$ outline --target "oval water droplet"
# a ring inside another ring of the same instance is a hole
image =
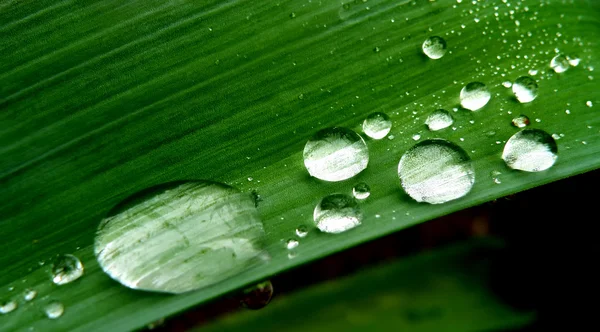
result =
[[[303,238],[307,236],[308,232],[308,230],[306,226],[302,225],[300,226],[297,227],[299,228],[296,228],[295,232],[298,237]]]
[[[58,257],[53,264],[52,269],[52,280],[55,284],[60,285],[67,284],[79,278],[83,275],[84,271],[84,267],[80,260],[76,257],[70,254],[66,254]]]
[[[16,301],[12,300],[4,302],[0,302],[0,314],[7,314],[17,309],[18,305]]]
[[[478,82],[472,82],[463,87],[460,93],[460,100],[462,107],[469,110],[474,111],[478,110],[483,107],[490,101],[491,95],[487,87],[484,83]]]
[[[64,310],[65,310],[64,306],[61,302],[55,301],[51,301],[51,302],[47,304],[44,308],[44,312],[46,316],[50,319],[56,319],[60,317],[64,314]]]
[[[502,158],[509,168],[530,172],[538,172],[548,169],[553,166],[557,158],[557,146],[554,138],[543,130],[535,129],[524,129],[511,137],[506,143],[503,151]]]
[[[447,45],[446,41],[442,38],[437,36],[433,36],[428,38],[423,42],[422,47],[423,53],[431,59],[438,59],[442,57],[446,54],[447,50]]]
[[[568,60],[564,55],[560,54],[557,55],[551,59],[550,66],[556,73],[562,73],[568,70],[570,65]]]
[[[437,131],[448,127],[453,124],[453,118],[448,111],[442,109],[438,109],[431,113],[427,118],[425,122],[429,130],[433,131]]]
[[[340,181],[348,179],[358,174],[367,167],[369,159],[368,149],[366,144],[362,137],[350,129],[338,127],[324,129],[318,132],[306,143],[303,154],[304,158],[304,163],[310,175],[319,179],[327,181]]]
[[[289,239],[286,243],[286,248],[289,250],[293,249],[297,247],[298,247],[299,243],[300,242],[294,239]]]
[[[353,228],[361,224],[363,216],[358,203],[353,197],[342,194],[332,194],[323,198],[315,208],[314,213],[314,220],[318,229],[327,233],[340,233]]]
[[[475,181],[475,175],[471,160],[465,151],[454,143],[441,139],[430,139],[419,143],[408,150],[401,158],[398,167],[398,174],[402,187],[407,194],[418,202],[426,202],[432,204],[439,204],[463,197],[470,191]]]
[[[241,302],[243,306],[249,309],[255,310],[263,308],[268,305],[274,293],[274,289],[271,281],[269,280],[258,284],[243,291],[243,296]]]
[[[370,188],[366,183],[362,182],[360,182],[353,187],[353,195],[356,199],[363,200],[369,197],[370,195]]]
[[[251,196],[224,184],[208,181],[190,181],[169,183],[151,188],[134,195],[115,207],[99,226],[95,240],[95,254],[102,269],[111,277],[129,288],[170,293],[180,293],[202,288],[219,282],[265,262],[269,258],[263,247],[263,226]]]
[[[522,128],[523,128],[529,125],[530,123],[530,119],[525,115],[520,115],[512,119],[512,123],[515,127]]]
[[[31,301],[36,298],[37,294],[37,291],[32,289],[26,289],[23,295],[23,299],[28,302]]]
[[[528,103],[532,101],[537,97],[538,93],[538,86],[535,80],[528,76],[522,76],[517,79],[512,86],[512,90],[517,100],[522,103]]]
[[[378,112],[369,115],[364,121],[362,127],[365,134],[370,137],[377,140],[384,138],[391,130],[392,124],[389,117],[384,113]]]

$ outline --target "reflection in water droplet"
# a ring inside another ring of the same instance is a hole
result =
[[[38,292],[32,289],[28,289],[24,292],[23,297],[26,302],[31,301],[36,298]]]
[[[314,213],[314,220],[318,229],[327,233],[340,233],[353,228],[361,224],[363,215],[357,202],[354,198],[343,194],[332,194],[323,198],[315,208]]]
[[[512,90],[515,96],[519,102],[523,103],[527,103],[533,101],[537,97],[538,93],[538,86],[535,80],[528,76],[522,76],[517,79],[512,86]]]
[[[181,293],[212,285],[266,261],[269,257],[263,250],[263,227],[252,197],[224,184],[207,181],[191,181],[170,183],[151,188],[131,197],[115,207],[99,226],[95,241],[95,254],[100,265],[107,274],[125,286],[136,289],[172,293]]]
[[[79,278],[83,275],[84,271],[84,267],[80,260],[76,257],[68,254],[59,256],[53,264],[52,271],[52,280],[55,284],[59,285],[63,285],[71,282]]]
[[[570,65],[569,62],[566,57],[560,54],[557,55],[551,59],[550,66],[556,73],[562,73],[568,70]]]
[[[299,243],[300,242],[294,239],[289,239],[286,243],[286,248],[289,250],[293,249],[297,247],[298,247]]]
[[[522,128],[523,128],[529,125],[530,123],[530,119],[525,115],[520,115],[514,118],[513,117],[512,123],[515,127]]]
[[[392,123],[389,118],[385,113],[378,112],[369,115],[364,121],[362,127],[365,134],[370,137],[374,139],[382,139],[391,131]]]
[[[544,131],[537,129],[525,129],[513,135],[507,142],[503,150],[502,158],[510,168],[530,172],[537,172],[545,170],[551,167],[555,162],[557,158],[557,146],[554,138]]]
[[[370,188],[366,183],[362,182],[360,182],[353,187],[353,195],[356,199],[363,200],[369,197],[370,195]]]
[[[308,233],[307,227],[303,225],[300,225],[295,231],[296,235],[301,238],[304,238]]]
[[[319,179],[327,181],[340,181],[348,179],[359,173],[367,167],[369,159],[368,148],[362,137],[352,130],[338,127],[324,129],[318,132],[306,143],[303,154],[304,158],[304,163],[310,175]]]
[[[446,41],[442,38],[437,36],[433,36],[428,38],[423,42],[422,47],[423,53],[432,59],[438,59],[442,57],[446,54],[447,50],[447,46]]]
[[[431,131],[435,131],[443,129],[448,127],[453,124],[453,118],[448,111],[442,109],[438,109],[429,115],[426,120],[425,123]]]
[[[55,301],[53,301],[49,303],[44,307],[44,311],[47,317],[51,319],[56,319],[60,317],[64,314],[64,310],[65,310],[64,306],[61,302]]]
[[[462,107],[472,111],[478,110],[486,105],[490,99],[491,95],[488,89],[484,83],[478,82],[471,82],[466,85],[460,92],[460,99]]]
[[[0,314],[7,314],[17,309],[18,305],[16,301],[12,300],[11,301],[1,302],[0,303]]]
[[[258,284],[243,291],[243,297],[241,301],[243,306],[249,309],[255,310],[263,308],[269,303],[274,293],[274,289],[272,284],[270,280],[263,282]]]
[[[398,174],[403,188],[406,193],[418,202],[425,202],[433,204],[439,204],[465,196],[471,189],[475,181],[474,170],[470,158],[463,149],[451,142],[441,139],[431,139],[416,144],[405,153],[400,160],[398,168]]]

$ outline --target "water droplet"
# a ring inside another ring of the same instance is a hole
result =
[[[308,232],[307,227],[303,225],[300,225],[295,231],[296,235],[301,238],[303,238],[307,236]]]
[[[538,74],[538,70],[534,69],[530,69],[528,72],[529,75],[534,76]]]
[[[249,309],[255,310],[263,308],[268,305],[274,293],[274,289],[271,281],[270,280],[258,284],[243,291],[243,297],[241,301],[242,305]]]
[[[61,302],[55,301],[53,301],[49,303],[44,307],[44,311],[46,315],[49,319],[56,319],[60,317],[64,314],[64,306]]]
[[[319,179],[327,181],[340,181],[348,179],[356,175],[366,168],[368,164],[369,157],[367,145],[360,135],[350,129],[336,127],[324,129],[318,132],[306,143],[303,154],[304,158],[304,163],[310,175]]]
[[[515,127],[522,128],[523,128],[529,125],[530,123],[530,122],[529,118],[525,115],[519,115],[519,116],[512,119],[512,123]]]
[[[377,112],[369,115],[364,121],[362,127],[365,134],[370,137],[377,140],[383,138],[391,131],[392,123],[389,118],[385,113]]]
[[[578,66],[581,60],[579,57],[573,56],[568,56],[566,57],[569,63],[569,65],[574,67]]]
[[[297,255],[295,251],[291,250],[293,251],[289,251],[288,254],[288,259],[292,259],[296,257],[296,255]]]
[[[586,104],[587,107],[592,107],[593,105],[592,101],[587,101]]]
[[[299,244],[299,241],[298,241],[294,239],[289,239],[286,243],[286,248],[289,250],[296,248]]]
[[[24,293],[23,297],[25,301],[29,302],[36,298],[38,292],[32,289],[27,289]]]
[[[433,36],[428,38],[423,42],[422,47],[423,53],[432,59],[438,59],[442,57],[446,54],[447,50],[447,46],[446,41],[442,38],[437,36]]]
[[[506,81],[501,84],[506,88],[510,88],[512,85],[513,84],[509,81]]]
[[[227,185],[209,181],[190,181],[169,183],[150,188],[132,196],[116,206],[100,224],[95,238],[95,254],[100,265],[107,274],[125,286],[136,289],[172,293],[181,293],[212,285],[264,262],[269,258],[262,246],[264,233],[263,226],[251,196]]]
[[[567,59],[564,55],[559,54],[557,55],[551,59],[550,66],[556,73],[562,73],[568,70],[570,65],[568,60]]]
[[[0,314],[7,314],[17,309],[18,305],[16,301],[12,300],[11,301],[1,302],[0,303]]]
[[[58,257],[54,263],[52,269],[52,280],[55,284],[59,285],[63,285],[71,282],[79,278],[83,275],[84,271],[84,267],[80,260],[76,257],[72,255],[66,254]]]
[[[432,204],[439,204],[465,196],[471,189],[475,181],[475,175],[471,160],[465,151],[454,143],[441,139],[430,139],[416,144],[405,153],[400,160],[398,167],[398,173],[403,189],[407,194],[418,202],[426,202]]]
[[[353,228],[361,224],[362,218],[363,216],[357,201],[352,197],[342,194],[332,194],[323,198],[315,208],[314,213],[314,220],[318,229],[327,233],[340,233]]]
[[[545,170],[551,167],[555,162],[557,158],[557,146],[554,138],[544,131],[537,129],[524,129],[511,137],[507,142],[503,150],[502,158],[510,168],[530,172],[537,172]]]
[[[460,99],[462,107],[472,111],[478,110],[487,104],[491,97],[491,95],[488,89],[484,83],[478,82],[471,82],[466,85],[460,92]]]
[[[296,16],[297,15],[293,12],[291,13],[290,13],[289,17],[291,18],[295,18]]]
[[[363,200],[369,197],[370,195],[370,188],[366,183],[362,182],[360,182],[353,187],[353,195],[356,199]]]
[[[426,120],[425,123],[431,131],[435,131],[443,129],[448,127],[453,124],[453,118],[448,111],[442,109],[438,109],[429,115]]]
[[[512,90],[517,100],[522,103],[527,103],[533,101],[537,97],[538,93],[538,86],[535,80],[528,76],[522,76],[517,79],[512,86]]]

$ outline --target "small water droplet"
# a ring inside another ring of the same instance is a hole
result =
[[[527,103],[533,101],[537,97],[538,93],[538,86],[535,80],[528,76],[522,76],[517,79],[512,86],[512,90],[517,100],[522,103]]]
[[[369,197],[370,195],[370,188],[366,183],[362,182],[360,182],[353,187],[353,195],[356,199],[363,200]]]
[[[288,259],[292,259],[296,257],[297,255],[297,253],[296,252],[292,250],[293,251],[289,251],[288,254]]]
[[[300,226],[297,227],[299,228],[296,228],[295,232],[298,237],[303,238],[307,236],[308,232],[308,230],[306,226],[302,225]]]
[[[437,131],[448,127],[452,125],[454,120],[453,119],[449,112],[443,109],[436,110],[428,116],[425,122],[429,130],[433,131]]]
[[[501,84],[506,88],[511,88],[512,84],[510,81],[506,81]]]
[[[243,306],[249,309],[255,310],[263,308],[268,305],[274,293],[274,289],[271,281],[269,280],[246,289],[243,292],[243,297],[241,301]]]
[[[17,309],[18,305],[16,301],[12,300],[4,302],[0,302],[0,314],[7,314]]]
[[[349,129],[338,127],[322,129],[307,141],[303,153],[304,159],[304,163],[310,175],[319,179],[327,181],[340,181],[348,179],[358,174],[367,167],[369,159],[368,149],[366,144],[362,137],[355,132]]]
[[[402,187],[407,194],[418,202],[426,202],[432,204],[441,204],[465,196],[471,189],[475,181],[475,174],[470,158],[464,150],[455,144],[442,139],[430,139],[416,144],[405,153],[400,160],[398,167],[398,174]]]
[[[502,158],[510,168],[529,172],[537,172],[545,170],[553,166],[557,158],[557,146],[554,138],[544,131],[537,129],[524,129],[511,137],[507,142],[503,150]]]
[[[553,139],[554,138],[555,140],[559,140],[561,137],[561,136],[555,133],[551,135]]]
[[[512,123],[515,127],[522,128],[523,128],[529,125],[530,123],[530,119],[525,115],[519,115],[519,116],[512,119]]]
[[[499,184],[501,184],[501,180],[498,178],[493,178],[494,183]]]
[[[362,218],[363,216],[358,203],[353,197],[342,194],[332,194],[323,198],[315,208],[314,213],[314,220],[318,229],[327,233],[340,233],[349,230],[361,224]]]
[[[586,104],[586,106],[590,107],[594,106],[593,105],[592,101],[587,101]]]
[[[37,291],[32,289],[27,289],[24,293],[23,297],[25,301],[29,302],[36,298],[37,294]]]
[[[389,135],[388,138],[388,140],[392,140],[396,137],[393,135]]]
[[[302,100],[303,98],[304,100],[304,94],[302,93],[298,95],[298,99]]]
[[[58,257],[54,263],[52,269],[52,280],[55,284],[59,285],[63,285],[71,282],[79,278],[83,275],[84,271],[84,267],[80,260],[76,257],[72,255],[66,254]]]
[[[391,131],[392,123],[389,118],[385,113],[377,112],[369,115],[364,121],[362,127],[365,134],[370,137],[377,140],[383,138]]]
[[[475,111],[485,106],[491,98],[491,94],[485,84],[480,82],[471,82],[466,85],[460,92],[460,99],[462,107],[472,111]]]
[[[534,76],[538,74],[538,70],[534,69],[530,69],[528,72],[529,75]]]
[[[421,135],[419,134],[414,134],[412,137],[413,140],[418,141],[421,137]]]
[[[65,310],[64,306],[61,302],[55,301],[53,301],[49,303],[44,307],[44,311],[46,315],[49,319],[56,319],[60,317],[64,314],[64,310]]]
[[[300,242],[294,239],[289,239],[286,243],[286,248],[289,250],[293,249],[297,247],[298,247],[299,243]]]
[[[578,66],[581,60],[579,57],[573,56],[568,56],[566,57],[569,63],[569,65],[574,67]]]
[[[433,36],[428,38],[423,42],[422,47],[423,53],[432,59],[438,59],[442,57],[446,54],[447,50],[447,45],[446,41],[442,38],[437,36]]]
[[[570,65],[568,60],[567,59],[564,55],[559,54],[557,55],[551,59],[550,66],[556,73],[562,73],[568,70]]]
[[[293,12],[291,13],[290,13],[289,17],[291,18],[295,18],[296,16],[297,15]]]

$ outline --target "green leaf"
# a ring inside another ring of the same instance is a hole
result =
[[[20,308],[0,318],[1,329],[130,330],[293,267],[432,218],[599,167],[600,90],[596,76],[600,12],[597,2],[521,1],[519,5],[490,0],[485,2],[368,0],[343,3],[336,1],[130,1],[8,1],[0,4],[0,202],[1,299],[18,299]],[[93,253],[93,238],[99,222],[122,199],[154,185],[182,179],[204,179],[226,183],[247,192],[256,190],[264,200],[259,205],[272,261],[208,288],[176,297],[130,290],[113,281],[100,270]],[[400,190],[396,167],[402,154],[415,143],[411,137],[418,132],[423,139],[440,137],[460,145],[473,159],[476,177],[474,188],[463,198],[441,205],[418,204]],[[386,112],[393,121],[393,140],[369,141],[370,166],[353,179],[336,183],[324,183],[308,176],[301,155],[306,140],[322,127],[345,126],[359,131],[362,120],[374,111]],[[348,193],[359,180],[370,184],[372,195],[363,205],[364,225],[339,235],[323,234],[313,229],[301,242],[294,259],[288,259],[284,243],[300,224],[312,225],[312,210],[322,196],[335,192]],[[511,118],[522,113],[532,118],[532,126],[559,135],[557,164],[540,174],[511,171],[500,158],[504,142],[518,130],[510,125]],[[484,81],[494,96],[480,111],[452,110],[456,128],[429,133],[424,126],[425,117],[436,108],[455,109],[461,88],[470,81]],[[47,265],[58,254],[75,254],[85,263],[85,275],[64,287],[51,284]],[[538,69],[539,98],[529,104],[518,104],[502,83],[526,74],[531,69]],[[431,35],[442,36],[448,43],[448,53],[438,61],[425,58],[419,47]],[[581,63],[560,75],[547,68],[556,51],[581,57]],[[40,310],[50,300],[60,300],[66,307],[63,317],[49,322]],[[39,298],[27,304],[19,299],[25,288],[37,289]],[[490,172],[499,170],[501,185],[494,182]]]

